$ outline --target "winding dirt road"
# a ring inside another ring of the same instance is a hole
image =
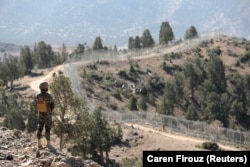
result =
[[[49,70],[44,72],[44,75],[38,76],[40,77],[35,77],[34,80],[33,80],[27,84],[31,87],[30,88],[37,92],[40,92],[39,88],[39,84],[43,82],[47,82],[49,83],[51,82],[53,78],[53,74],[63,70],[63,65],[58,65],[60,66],[57,66]]]

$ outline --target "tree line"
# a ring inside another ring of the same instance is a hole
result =
[[[148,28],[142,33],[142,36],[137,35],[134,37],[130,36],[128,40],[128,48],[129,50],[133,49],[137,49],[144,48],[153,47],[155,44],[156,43],[151,34]],[[174,36],[173,30],[169,23],[170,22],[162,22],[159,33],[159,44],[162,45],[167,44],[175,39],[175,34]],[[198,33],[195,27],[194,26],[190,26],[190,27],[185,33],[184,39],[189,40],[187,39],[192,39],[198,37]]]

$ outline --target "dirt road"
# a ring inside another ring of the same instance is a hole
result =
[[[39,88],[39,84],[42,82],[49,82],[49,84],[52,80],[53,76],[53,74],[63,70],[63,65],[58,65],[60,66],[57,66],[49,70],[45,71],[44,70],[44,75],[38,76],[40,77],[35,77],[34,80],[33,80],[27,84],[31,87],[30,88],[37,92],[40,92]]]
[[[140,129],[144,131],[146,131],[158,134],[175,140],[184,141],[188,143],[188,142],[192,143],[196,143],[194,144],[199,145],[206,141],[207,140],[204,140],[196,138],[186,136],[178,134],[170,133],[165,132],[161,131],[148,127],[142,126],[143,125],[133,124],[129,124],[129,123],[126,125],[131,126],[133,125],[133,127]],[[232,146],[222,145],[223,144],[218,144],[221,149],[226,150],[238,151],[241,149]]]

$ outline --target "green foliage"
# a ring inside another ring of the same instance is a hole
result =
[[[206,106],[206,103],[208,99],[206,98],[208,98],[208,94],[211,92],[216,92],[216,86],[209,80],[205,80],[201,86],[199,86],[199,93],[201,100],[201,107]]]
[[[146,30],[143,32],[143,36],[140,38],[138,35],[134,37],[129,37],[128,42],[128,49],[130,50],[135,49],[139,49],[143,47],[145,48],[146,47],[152,47],[154,45],[154,41],[149,31],[150,30]]]
[[[6,64],[2,63],[0,63],[0,77],[1,85],[0,86],[7,86],[8,80],[8,74],[7,76],[8,72],[7,74],[8,68],[8,66]]]
[[[15,93],[11,93],[7,94],[3,89],[2,96],[0,97],[1,109],[4,109],[3,113],[5,116],[4,123],[3,121],[3,126],[4,126],[10,129],[14,129],[23,130],[25,129],[25,125],[23,116],[22,103],[24,103],[25,102],[21,101],[21,97],[19,94]]]
[[[229,95],[226,93],[221,94],[221,95],[214,92],[209,92],[207,98],[206,106],[204,110],[207,117],[208,122],[213,122],[211,121],[217,120],[221,121],[224,125],[225,126],[229,125],[228,124],[228,115],[230,108],[230,102]]]
[[[24,68],[24,73],[26,74],[31,71],[34,67],[34,64],[31,51],[29,47],[27,46],[25,46],[21,48],[20,54],[20,58],[19,60],[20,66]]]
[[[201,148],[206,149],[208,149],[212,151],[218,151],[219,149],[219,145],[217,143],[211,142],[203,142],[201,146]]]
[[[222,54],[222,50],[218,47],[215,48],[206,50],[208,51],[207,52],[208,56],[220,56]]]
[[[138,110],[137,105],[137,98],[136,100],[135,96],[132,95],[129,99],[128,104],[128,108],[131,112],[132,111]]]
[[[152,91],[149,91],[147,94],[146,99],[148,103],[154,106],[156,106],[156,100]]]
[[[192,103],[189,107],[188,105],[188,109],[186,115],[185,114],[186,119],[196,121],[199,119],[198,113],[196,112],[198,112],[193,104]]]
[[[103,50],[104,49],[101,37],[99,36],[97,37],[96,38],[93,45],[93,50]]]
[[[91,79],[99,82],[103,80],[103,77],[98,75],[97,73],[91,73],[90,76]]]
[[[134,158],[126,158],[122,159],[122,163],[119,165],[122,167],[142,167],[143,166],[142,161],[142,160],[136,157]]]
[[[145,98],[142,96],[140,96],[138,102],[138,106],[141,110],[146,111],[147,109],[147,104]]]
[[[98,63],[91,63],[87,65],[87,69],[88,68],[92,70],[97,70],[98,69],[97,64]]]
[[[240,61],[241,63],[245,63],[249,62],[250,58],[250,51],[247,51],[244,55],[240,57]]]
[[[151,35],[149,30],[147,28],[143,33],[141,39],[142,46],[143,48],[152,47],[154,45],[154,41]]]
[[[176,94],[177,96],[175,89],[176,91],[175,86],[175,84],[173,80],[169,80],[171,81],[167,81],[164,87],[164,98],[166,106],[166,113],[164,114],[173,114],[174,105],[177,103],[177,98]]]
[[[174,34],[170,25],[169,22],[162,22],[160,29],[159,38],[159,44],[168,44],[168,42],[172,41],[174,38]]]
[[[61,61],[62,63],[66,61],[68,59],[69,55],[69,53],[68,53],[66,45],[63,43],[62,46],[60,54],[61,56]]]
[[[8,111],[3,122],[3,126],[7,127],[7,128],[12,130],[15,129],[19,130],[23,130],[25,129],[25,125],[23,117],[20,111],[21,110],[13,110],[13,109]]]
[[[141,48],[141,40],[139,36],[136,36],[133,42],[133,48],[137,49]]]
[[[113,51],[116,52],[118,51],[117,45],[115,44],[113,48]]]
[[[53,51],[51,46],[46,44],[44,41],[40,41],[37,45],[34,46],[33,57],[34,55],[35,63],[38,67],[39,68],[48,68],[54,66],[55,55],[54,51]]]
[[[133,41],[134,41],[133,37],[129,37],[128,42],[128,48],[129,50],[133,49]]]
[[[52,84],[50,85],[50,89],[53,96],[55,100],[56,107],[53,113],[56,119],[54,121],[54,127],[55,125],[54,131],[59,138],[60,140],[60,150],[62,150],[63,146],[68,140],[71,135],[72,137],[72,131],[69,129],[72,128],[72,121],[71,121],[74,117],[75,114],[80,110],[81,110],[84,104],[84,100],[80,99],[76,96],[71,88],[71,83],[69,79],[63,75],[59,75],[59,76],[54,77]]]
[[[122,78],[126,80],[132,80],[130,76],[128,75],[126,71],[121,70],[121,71],[118,72],[118,75]]]
[[[227,85],[225,73],[225,67],[222,60],[218,57],[212,57],[208,60],[206,68],[207,75],[207,78],[216,86],[218,94],[219,93],[221,93],[225,91],[227,87]]]
[[[180,53],[172,52],[170,53],[168,53],[164,55],[164,60],[178,59],[180,59],[182,57],[182,53],[178,52]]]
[[[244,119],[245,114],[243,113],[245,113],[243,105],[243,103],[237,100],[234,100],[231,105],[230,111],[232,114],[233,115],[234,115],[237,121],[242,122]]]
[[[37,111],[36,111],[34,102],[30,104],[30,109],[28,113],[28,120],[27,124],[26,129],[28,133],[31,133],[37,130],[38,117],[37,116]]]
[[[82,44],[78,44],[76,48],[73,52],[72,54],[77,54],[75,55],[82,54],[85,52],[85,46]]]
[[[183,85],[179,82],[181,82],[181,77],[178,75],[180,74],[176,74],[175,78],[171,80],[168,80],[165,84],[164,89],[164,93],[163,97],[157,107],[157,111],[162,114],[168,114],[166,115],[173,114],[174,108],[174,107],[178,102],[179,98],[182,96],[183,90]]]
[[[135,69],[133,65],[130,65],[129,76],[130,74],[131,78],[134,78],[134,80],[139,77],[139,76],[136,69]]]
[[[82,155],[83,158],[85,158],[89,155],[91,155],[91,159],[103,165],[104,163],[104,154],[105,152],[107,156],[110,150],[112,145],[119,143],[120,143],[122,136],[122,131],[120,127],[119,126],[115,127],[112,128],[105,119],[99,110],[95,110],[93,114],[89,114],[85,112],[80,112],[77,116],[75,124],[73,141],[75,145],[72,151],[73,151],[74,155]]]
[[[113,94],[113,96],[117,99],[121,101],[122,99],[119,89],[118,90],[117,88],[116,93]]]
[[[6,80],[10,82],[10,87],[11,91],[13,88],[13,84],[14,80],[18,79],[22,76],[23,76],[22,70],[21,70],[17,59],[13,57],[12,57],[6,61],[4,70],[7,70],[5,71],[6,73],[2,75],[7,75],[3,77],[5,78],[3,79],[8,79]]]
[[[167,106],[165,97],[163,97],[157,105],[157,112],[161,114],[167,114]]]
[[[202,83],[203,79],[203,74],[201,70],[200,71],[198,66],[197,68],[197,64],[196,66],[192,59],[188,59],[184,64],[183,69],[184,75],[188,85],[191,90],[191,95],[193,99],[194,95],[194,92],[197,87]]]
[[[178,100],[179,102],[180,98],[181,100],[184,94],[184,85],[185,87],[184,77],[182,73],[180,72],[175,72],[174,75],[173,81],[175,86],[174,89],[174,90],[176,94],[177,102]]]
[[[163,62],[161,66],[162,69],[168,74],[172,75],[175,69],[173,66],[174,65],[170,65],[165,62]]]
[[[192,26],[186,31],[184,39],[192,39],[198,37],[198,33],[195,27],[193,26]]]

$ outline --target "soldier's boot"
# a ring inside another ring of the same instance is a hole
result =
[[[51,143],[48,139],[47,141],[47,145],[46,146],[50,151],[54,151],[55,149],[51,144]]]
[[[39,138],[37,141],[37,147],[38,149],[42,149],[43,148],[41,142],[41,140]]]

